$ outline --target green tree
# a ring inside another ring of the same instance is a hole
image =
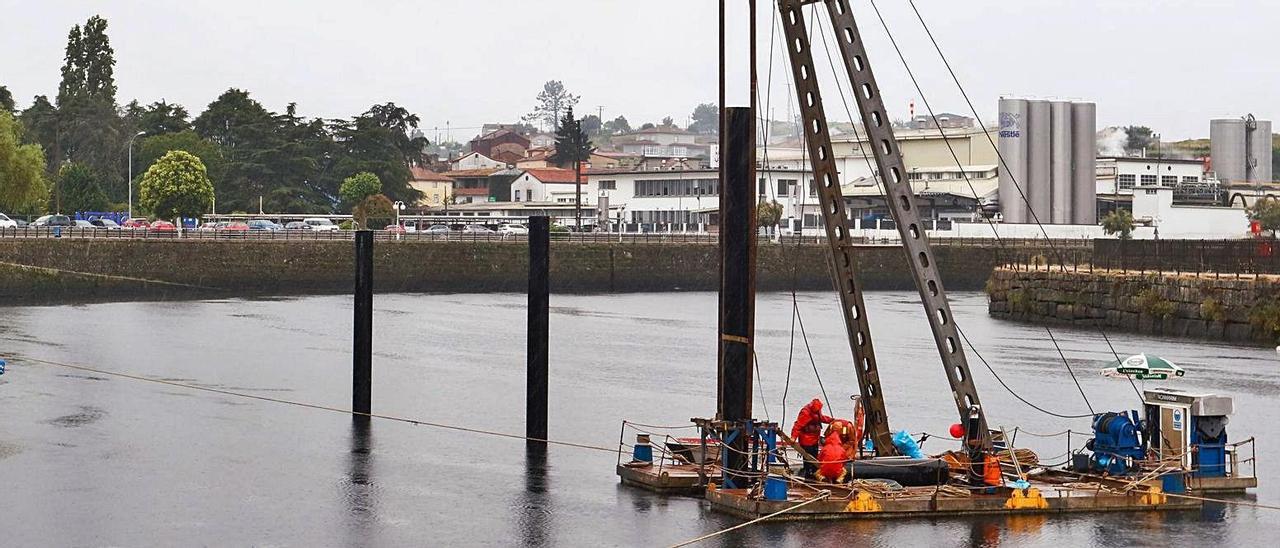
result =
[[[69,33],[62,71],[62,79],[59,86],[58,104],[61,106],[82,99],[90,99],[114,105],[117,90],[114,78],[114,52],[106,32],[109,23],[101,17],[96,15],[86,21],[83,29],[78,25],[73,27]]]
[[[1258,222],[1263,230],[1271,232],[1272,238],[1276,238],[1278,230],[1280,232],[1280,200],[1274,199],[1259,199],[1248,210],[1249,220]]]
[[[0,111],[8,112],[11,113],[15,111],[16,104],[13,96],[9,89],[6,86],[0,85]]]
[[[170,104],[163,100],[152,103],[140,111],[136,125],[138,130],[143,131],[152,136],[185,131],[191,128],[188,111],[182,106],[177,104]]]
[[[82,26],[76,25],[69,31],[54,114],[51,121],[43,120],[33,123],[33,136],[48,152],[48,164],[51,172],[67,160],[85,164],[104,179],[104,188],[122,200],[126,192],[121,171],[125,155],[128,129],[117,111],[114,72],[114,52],[107,34],[107,20],[95,15]],[[33,114],[48,115],[45,105],[33,104]]]
[[[333,179],[328,176],[337,153],[333,139],[323,120],[308,120],[297,116],[296,105],[290,103],[285,114],[273,114],[251,97],[248,92],[234,88],[226,91],[213,102],[192,123],[197,135],[217,145],[224,160],[224,166],[219,173],[210,164],[210,171],[217,185],[220,210],[257,210],[261,196],[264,209],[305,213],[330,212],[337,202],[340,178]]]
[[[581,119],[582,130],[587,134],[591,136],[595,136],[600,134],[603,128],[600,118],[596,115],[588,115]]]
[[[674,119],[669,116],[662,118],[661,126],[668,129],[674,127]]]
[[[379,230],[393,223],[395,216],[394,204],[387,196],[380,194],[374,194],[364,198],[353,210],[353,216],[361,230]]]
[[[221,148],[216,143],[202,138],[190,129],[175,133],[149,134],[139,139],[133,155],[136,173],[143,173],[157,160],[169,152],[178,150],[187,152],[201,159],[216,190],[220,190],[220,185],[225,174],[226,164]]]
[[[59,211],[78,212],[103,211],[109,209],[110,205],[108,198],[101,185],[101,177],[88,166],[83,164],[71,162],[63,165],[59,170],[57,177],[58,194],[60,202]]]
[[[523,117],[523,121],[537,123],[546,127],[556,127],[564,111],[573,107],[579,102],[580,97],[572,94],[567,90],[561,81],[553,80],[545,83],[543,88],[536,98],[536,105],[531,113]]]
[[[22,126],[8,111],[0,111],[0,211],[12,213],[34,213],[47,204],[48,188],[45,177],[45,159],[41,146],[37,144],[22,144],[23,131]]]
[[[421,146],[425,140],[407,142],[403,128],[412,126],[399,124],[395,119],[382,116],[374,108],[352,119],[335,122],[331,127],[336,149],[330,175],[335,178],[364,171],[376,174],[383,185],[383,193],[392,199],[412,203],[421,199],[421,193],[409,186],[410,167],[421,161]],[[416,116],[412,116],[413,124],[416,124]]]
[[[556,150],[549,160],[562,167],[571,167],[575,173],[575,226],[581,228],[581,183],[582,163],[589,160],[591,154],[594,149],[579,120],[575,119],[572,105],[566,111],[556,130]]]
[[[656,128],[655,124],[654,124],[650,122],[647,122],[641,125],[639,129],[643,131],[643,130],[654,129]]]
[[[714,134],[719,132],[719,119],[720,115],[718,106],[713,103],[704,103],[698,105],[691,114],[692,122],[687,130],[697,133],[706,134]]]
[[[760,202],[757,207],[757,224],[761,227],[772,227],[778,225],[782,217],[783,207],[779,202],[776,201]]]
[[[632,131],[632,129],[627,119],[623,116],[618,116],[617,118],[604,124],[604,133],[611,134],[626,133]]]
[[[1131,126],[1125,128],[1127,138],[1124,146],[1126,153],[1137,153],[1149,148],[1154,144],[1153,130],[1145,126]],[[1154,149],[1151,153],[1155,153]]]
[[[139,203],[159,217],[177,219],[183,217],[193,217],[209,211],[214,197],[213,187],[207,175],[206,168],[200,159],[189,153],[182,151],[171,151],[159,159],[146,171],[140,184]]]
[[[377,175],[369,172],[361,172],[345,179],[340,188],[340,195],[343,201],[348,204],[358,205],[370,196],[380,194],[382,189],[382,184]]]
[[[1124,209],[1119,209],[1109,213],[1102,221],[1102,225],[1106,234],[1111,235],[1117,235],[1119,239],[1124,240],[1131,239],[1133,231],[1135,227],[1135,222],[1131,212]]]

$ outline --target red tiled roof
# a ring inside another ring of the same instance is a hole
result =
[[[530,175],[544,183],[567,183],[571,184],[575,182],[575,175],[574,170],[554,168],[529,168],[524,170],[525,173]]]
[[[500,170],[495,168],[482,168],[480,169],[456,170],[445,172],[443,175],[454,179],[461,178],[487,177],[489,175]]]
[[[420,166],[411,166],[411,181],[446,182],[450,182],[454,179],[440,173],[434,172]]]

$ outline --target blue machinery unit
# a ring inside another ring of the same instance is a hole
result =
[[[1111,475],[1126,475],[1136,470],[1136,463],[1146,457],[1146,447],[1141,420],[1137,411],[1119,412],[1109,412],[1095,415],[1092,426],[1095,436],[1087,442],[1085,446],[1092,454],[1078,454],[1073,457],[1072,467],[1079,471],[1089,471],[1105,473]]]

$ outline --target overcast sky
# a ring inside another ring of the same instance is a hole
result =
[[[606,120],[624,114],[634,126],[670,115],[682,124],[697,103],[716,100],[716,1],[712,0],[306,0],[0,0],[0,85],[7,85],[23,107],[37,94],[55,95],[67,30],[96,13],[109,19],[120,102],[166,100],[186,105],[194,116],[227,87],[244,88],[274,111],[293,101],[306,116],[346,117],[377,102],[394,101],[419,114],[430,140],[449,123],[457,140],[467,141],[481,123],[510,121],[529,111],[544,80],[559,79],[582,98],[578,112],[603,110]],[[1276,69],[1273,33],[1280,24],[1280,4],[1259,0],[916,0],[984,119],[993,119],[998,95],[1079,98],[1098,102],[1099,125],[1148,124],[1167,139],[1207,136],[1209,118],[1253,112],[1265,120],[1280,117],[1280,70]],[[905,0],[877,0],[932,105],[939,111],[968,112]],[[852,0],[892,117],[906,118],[910,100],[925,110],[867,0]],[[772,111],[786,117],[788,72],[775,51]],[[760,0],[760,76],[767,79],[772,1]],[[828,114],[847,119],[828,83]],[[825,53],[817,49],[819,67],[826,65]]]

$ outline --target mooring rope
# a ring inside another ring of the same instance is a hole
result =
[[[545,443],[551,445],[579,448],[616,454],[620,448],[548,439],[530,437],[502,432],[447,424],[377,413],[365,413],[342,408],[201,386],[84,366],[28,357],[23,357],[16,360],[43,364],[128,379],[230,396],[364,417],[381,419],[443,429],[504,438]],[[817,496],[783,510],[710,534],[675,545],[671,548],[690,545],[744,527],[782,515],[831,496],[829,491],[824,491]],[[1280,511],[1280,506],[1234,500],[1209,498],[1183,494],[1161,493],[1165,496]],[[1076,490],[1087,490],[1060,485],[1055,487]]]
[[[206,387],[89,367],[27,357],[22,357],[21,360],[123,378],[237,397],[358,416],[402,422],[410,424],[505,438],[545,443],[554,445],[579,448],[612,453],[616,453],[620,450],[614,447],[598,446],[581,443],[538,438],[476,428],[453,425],[378,413],[369,413],[323,405]]]
[[[823,491],[812,498],[780,511],[776,512],[739,524],[735,526],[676,544],[672,545],[671,548],[678,548],[690,545],[722,535],[732,531],[746,527],[799,509],[808,505],[825,499],[831,495],[830,491]]]
[[[6,266],[26,270],[30,270],[44,273],[61,274],[111,280],[123,281],[197,289],[209,291],[222,291],[219,288],[190,284],[145,278],[85,272],[48,267],[35,266],[9,262],[0,262],[0,266]]]

